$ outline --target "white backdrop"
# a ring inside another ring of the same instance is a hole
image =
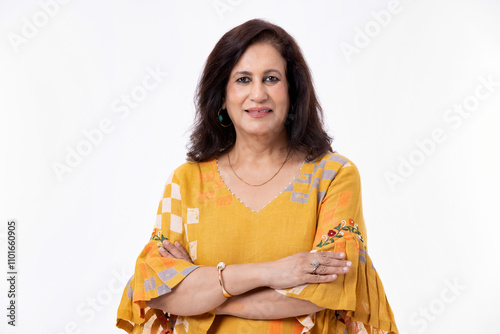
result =
[[[311,68],[329,132],[335,137],[333,148],[358,164],[362,178],[365,216],[369,235],[369,250],[383,282],[401,333],[500,333],[498,280],[500,256],[495,244],[500,231],[498,213],[500,179],[498,168],[500,81],[500,0],[249,1],[244,0],[170,1],[25,0],[0,2],[0,152],[2,157],[0,187],[0,267],[7,276],[7,219],[17,219],[17,278],[16,328],[7,325],[8,282],[0,279],[1,333],[122,333],[114,327],[120,293],[133,270],[135,258],[149,238],[164,182],[172,169],[184,162],[190,126],[194,117],[193,95],[204,61],[220,36],[231,28],[253,18],[264,18],[283,27],[297,39]]]

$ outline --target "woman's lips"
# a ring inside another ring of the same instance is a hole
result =
[[[272,112],[272,109],[268,107],[253,107],[255,108],[250,108],[245,110],[246,112],[253,113]]]
[[[261,118],[266,116],[273,111],[272,110],[272,109],[266,106],[262,106],[264,107],[256,107],[250,108],[245,110],[251,118]]]

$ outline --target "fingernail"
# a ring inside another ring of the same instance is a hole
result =
[[[349,269],[348,267],[344,267],[343,270],[347,272]]]
[[[334,274],[333,273],[332,278],[336,279],[334,278],[337,278],[337,276],[338,275]]]
[[[351,261],[347,261],[346,264],[346,266],[351,267],[352,263]]]
[[[179,246],[180,244],[179,240],[178,242],[177,240],[175,243],[176,246]]]

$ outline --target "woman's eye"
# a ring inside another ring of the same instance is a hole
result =
[[[239,83],[249,83],[251,81],[250,78],[246,77],[240,77],[242,78],[238,78],[236,81]]]
[[[265,78],[265,81],[268,82],[277,82],[280,80],[277,77],[273,76],[269,76]]]

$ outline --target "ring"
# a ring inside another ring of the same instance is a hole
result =
[[[314,260],[312,263],[313,269],[312,274],[316,274],[316,271],[320,264],[319,263],[317,260]]]

